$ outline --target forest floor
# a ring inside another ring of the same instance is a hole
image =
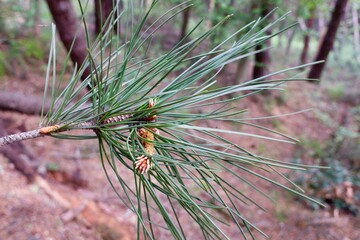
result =
[[[77,141],[61,140],[48,137],[25,141],[29,150],[35,155],[39,173],[48,172],[30,182],[0,153],[0,239],[136,239],[136,216],[124,206],[112,189],[106,178],[98,156],[98,144],[96,140]],[[304,164],[318,164],[311,153],[315,148],[305,148],[311,143],[323,143],[334,137],[335,128],[325,123],[319,117],[319,112],[331,117],[331,121],[341,123],[343,119],[348,117],[350,106],[347,102],[331,102],[320,86],[303,82],[300,83],[290,83],[282,93],[272,93],[268,96],[257,96],[241,100],[240,106],[249,110],[248,117],[258,117],[285,114],[311,108],[316,110],[272,119],[258,120],[251,122],[272,128],[303,140],[300,144],[295,145],[265,141],[254,138],[233,136],[232,141],[242,146],[265,156],[285,161],[290,161],[301,158]],[[332,239],[337,240],[360,239],[360,219],[347,211],[334,209],[330,204],[327,208],[316,208],[282,189],[274,187],[267,182],[255,178],[250,180],[277,201],[274,203],[255,194],[249,189],[245,189],[246,193],[268,211],[264,212],[254,206],[243,209],[244,216],[248,217],[252,222],[273,239]],[[43,78],[37,74],[28,73],[28,78],[21,81],[7,76],[0,81],[0,89],[11,91],[20,91],[26,94],[42,96],[43,86]],[[20,129],[32,130],[38,127],[39,117],[0,110],[0,119],[6,119],[8,130],[14,132]],[[348,188],[340,184],[323,190],[319,194],[330,195],[336,190],[339,198],[347,198]],[[264,134],[260,130],[245,126],[240,129],[246,132]],[[231,232],[232,239],[238,239],[239,232]],[[203,123],[212,126],[217,123],[211,122]],[[230,124],[221,128],[234,128]],[[75,182],[73,176],[82,180]],[[273,176],[274,179],[280,180],[280,176]],[[158,239],[167,239],[161,234]],[[190,232],[192,226],[185,226]],[[195,232],[192,239],[198,239]]]

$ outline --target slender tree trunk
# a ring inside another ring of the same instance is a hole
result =
[[[65,47],[70,53],[71,60],[80,67],[84,62],[87,56],[87,44],[84,30],[81,26],[78,18],[72,5],[71,0],[47,0],[48,7],[52,15],[58,31],[60,38],[63,43]],[[90,68],[86,68],[84,72],[80,78],[84,80],[90,73]]]
[[[182,13],[182,18],[183,18],[181,30],[180,34],[179,41],[183,39],[186,35],[187,34],[187,30],[190,18],[191,8],[192,7],[187,7]]]
[[[237,63],[235,77],[233,83],[233,85],[239,84],[239,83],[243,82],[243,81],[245,77],[248,72],[247,73],[248,67],[249,57],[244,58],[240,59]]]
[[[291,48],[291,46],[293,42],[293,40],[295,36],[295,30],[296,29],[292,28],[291,29],[287,31],[287,43],[285,53],[286,56],[290,56]],[[299,16],[300,8],[301,10],[301,5],[299,1],[298,1],[296,9],[297,9],[296,11],[296,15]],[[283,34],[278,35],[280,36]]]
[[[253,79],[255,79],[266,75],[269,73],[269,69],[268,67],[271,61],[270,54],[268,50],[255,54],[255,63],[253,71]],[[269,42],[268,42],[264,45],[257,45],[255,49],[257,51],[262,49],[267,46],[268,46]]]
[[[300,64],[304,64],[307,60],[307,58],[310,42],[310,37],[308,33],[304,36],[304,43],[302,52],[300,58]]]
[[[331,20],[330,20],[326,34],[319,49],[318,53],[315,59],[315,61],[326,60],[331,50],[332,50],[336,35],[338,29],[342,18],[345,12],[346,7],[348,0],[337,0],[332,15]],[[325,66],[325,63],[321,63],[313,66],[311,69],[308,77],[314,79],[319,79]]]
[[[306,20],[306,33],[304,37],[304,44],[300,59],[300,63],[303,64],[304,64],[307,62],[307,58],[310,44],[310,31],[313,29],[315,20],[314,17],[314,13],[316,12],[311,12],[311,14],[310,18]]]
[[[255,62],[253,72],[253,77],[254,79],[267,75],[269,72],[269,65],[271,61],[269,49],[264,51],[260,52],[255,55]],[[271,7],[267,0],[265,0],[261,1],[260,5],[254,6],[260,8],[261,8],[261,16],[266,16],[270,11],[270,7]],[[267,47],[270,45],[270,40],[267,40],[266,42],[261,45],[257,45],[255,49],[257,51]],[[271,32],[267,32],[267,34],[271,34]]]
[[[104,25],[107,19],[110,15],[110,14],[113,9],[113,0],[94,0],[95,10],[95,34],[97,35],[101,32],[103,27],[106,28]]]
[[[295,38],[295,33],[294,29],[290,29],[287,34],[288,35],[287,38],[288,39],[287,42],[286,51],[285,49],[286,56],[289,56],[291,52],[291,46],[293,42],[294,36]]]
[[[119,4],[117,4],[117,1],[111,0],[94,0],[95,12],[95,35],[97,35],[102,31],[106,31],[108,26],[106,26],[105,25],[106,21],[111,15],[112,11],[115,11],[113,12],[114,16],[114,19],[116,19],[119,13],[120,9],[122,9],[122,1],[119,1]],[[119,26],[120,28],[119,21],[117,21],[117,22],[113,27],[115,32],[119,32],[120,31]],[[107,22],[107,25],[111,23]]]

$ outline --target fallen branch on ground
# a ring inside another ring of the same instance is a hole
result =
[[[36,165],[33,161],[37,158],[26,148],[26,146],[19,142],[16,143],[10,146],[4,146],[0,149],[0,153],[2,154],[11,161],[14,165],[15,169],[16,169],[22,173],[27,179],[29,181],[33,180],[34,177],[36,173]],[[6,135],[7,133],[4,129],[0,128],[0,134],[2,135]]]
[[[67,222],[76,219],[87,226],[94,227],[100,231],[100,234],[109,234],[110,233],[118,239],[126,239],[124,240],[132,239],[131,229],[129,229],[129,226],[125,227],[123,225],[129,225],[116,219],[116,217],[108,214],[103,210],[101,208],[98,203],[92,200],[84,198],[80,193],[75,194],[71,192],[72,190],[68,189],[65,191],[53,184],[50,183],[40,176],[35,176],[35,183],[48,195],[53,199],[62,207],[66,209],[62,215],[62,221]],[[105,228],[106,233],[101,233],[100,230]]]
[[[13,111],[26,114],[39,115],[41,114],[42,109],[43,99],[42,97],[26,95],[20,92],[11,92],[3,90],[1,90],[0,93],[0,109],[2,110]],[[48,112],[50,108],[50,104],[49,103],[45,103],[44,108],[44,113]]]

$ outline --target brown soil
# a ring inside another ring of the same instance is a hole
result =
[[[13,165],[0,154],[0,239],[136,239],[136,217],[116,196],[105,177],[98,155],[97,140],[79,141],[61,140],[47,137],[39,139],[29,140],[25,143],[37,158],[40,173],[50,165],[55,169],[44,178],[51,188],[44,187],[41,181],[28,182],[22,174],[15,170]],[[244,215],[273,239],[332,239],[337,240],[360,239],[360,219],[344,212],[335,215],[332,208],[314,210],[283,190],[274,188],[268,183],[253,178],[253,182],[263,189],[276,200],[276,204],[264,199],[248,190],[248,193],[269,212],[264,212],[254,207],[244,208]],[[319,87],[308,83],[291,83],[285,92],[291,96],[286,102],[271,104],[267,101],[282,98],[279,92],[266,97],[258,96],[241,101],[242,107],[249,109],[248,117],[257,117],[284,114],[309,108],[320,108],[329,112],[325,99],[321,102],[312,102],[311,92],[319,91]],[[298,136],[321,140],[327,139],[334,130],[324,124],[311,111],[301,114],[273,119],[252,121],[267,127],[273,127],[292,136]],[[232,140],[245,148],[256,151],[264,155],[290,162],[299,146],[253,139],[234,137]],[[0,81],[0,89],[20,91],[41,96],[43,79],[35,74],[31,74],[27,81],[5,78]],[[10,132],[23,127],[28,130],[37,128],[40,117],[0,111],[0,118],[12,119]],[[337,120],[348,106],[339,104],[338,111],[332,115]],[[102,224],[99,219],[91,219],[101,215],[113,220],[111,224]],[[261,133],[261,131],[250,127],[241,127],[242,132]],[[96,213],[99,215],[87,217],[83,209],[90,208],[90,214]],[[74,182],[72,177],[74,174],[81,178],[80,182]],[[233,232],[232,238],[237,240],[238,232]],[[69,211],[73,213],[75,217],[67,218]],[[231,125],[220,127],[234,129]],[[213,122],[201,123],[214,126]],[[192,226],[184,226],[190,231]],[[63,199],[55,194],[60,193]],[[310,156],[307,161],[311,162]]]

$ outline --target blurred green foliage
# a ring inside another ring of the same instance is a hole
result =
[[[0,51],[0,77],[5,75],[6,73],[6,68],[5,64],[6,60],[6,56],[5,56],[4,52]]]
[[[332,100],[338,101],[342,100],[345,94],[345,90],[346,90],[344,85],[342,84],[338,84],[334,85],[330,86],[332,87],[327,88],[327,92],[329,96]]]
[[[2,12],[0,16],[0,76],[7,74],[14,74],[17,72],[23,72],[29,69],[27,65],[31,65],[43,60],[47,57],[48,47],[47,41],[49,38],[45,28],[43,28],[39,35],[34,34],[36,24],[40,24],[40,22],[36,23],[36,18],[41,19],[47,3],[40,1],[31,1],[9,0],[5,0],[0,3]],[[41,16],[37,16],[40,12]],[[44,39],[43,36],[47,36]]]
[[[41,60],[45,58],[47,53],[46,51],[45,53],[44,45],[41,40],[33,38],[27,38],[25,39],[21,39],[17,41],[18,46],[22,49],[23,54],[26,58],[30,60],[31,59]]]
[[[20,39],[15,39],[7,40],[6,48],[0,51],[0,76],[7,74],[15,74],[15,71],[25,71],[28,69],[28,65],[32,65],[37,63],[43,60],[47,57],[47,53],[48,49],[43,47],[43,43],[40,39],[30,38],[24,38]]]

